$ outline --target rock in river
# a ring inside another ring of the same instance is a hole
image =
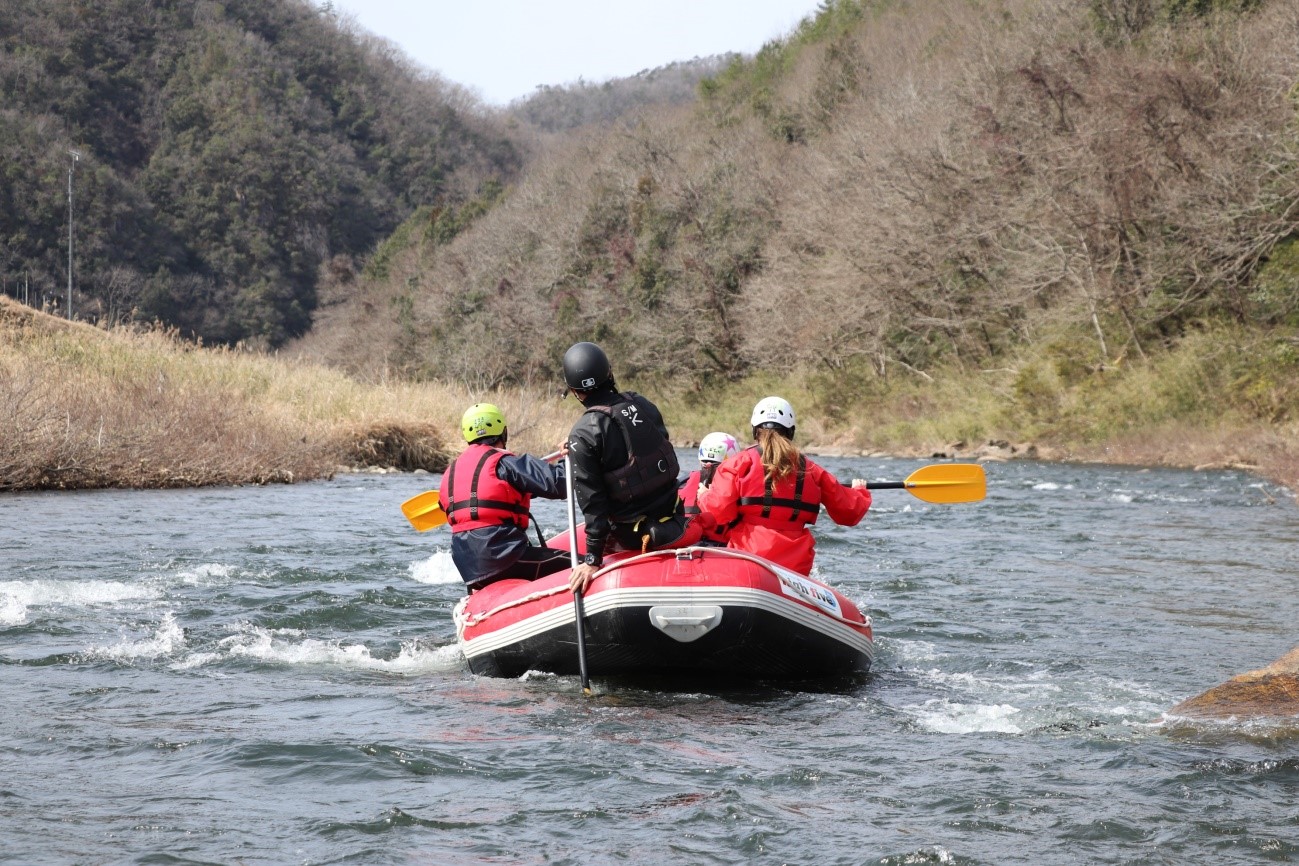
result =
[[[1286,654],[1266,667],[1239,675],[1197,696],[1188,699],[1169,709],[1169,715],[1197,719],[1227,720],[1233,717],[1239,720],[1263,718],[1299,717],[1299,645]]]

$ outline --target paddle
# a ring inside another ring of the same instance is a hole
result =
[[[903,481],[869,482],[866,488],[871,490],[886,489],[904,489],[921,500],[932,503],[949,504],[979,501],[986,497],[986,478],[983,466],[976,464],[934,464],[915,470]]]
[[[417,532],[425,532],[447,523],[447,516],[441,507],[439,501],[439,489],[434,489],[420,494],[402,503],[401,510]],[[548,463],[561,456],[562,452],[558,451],[541,458]]]
[[[591,694],[586,656],[584,626],[584,609],[581,589],[576,589],[573,594],[580,678],[583,691],[587,695]],[[572,480],[571,458],[565,454],[565,474],[567,490],[567,509],[571,568],[576,569],[578,562],[576,527],[576,502],[575,489]]]
[[[419,532],[427,531],[447,523],[447,516],[441,507],[439,501],[439,490],[435,489],[420,494],[402,503],[401,510],[414,528]]]

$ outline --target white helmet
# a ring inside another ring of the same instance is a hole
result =
[[[792,431],[796,425],[794,409],[788,401],[776,396],[769,396],[759,401],[754,408],[751,418],[751,426],[757,427],[774,424]]]
[[[739,452],[739,445],[735,437],[727,433],[721,432],[712,432],[703,438],[700,443],[698,453],[699,463],[720,463],[729,457]]]

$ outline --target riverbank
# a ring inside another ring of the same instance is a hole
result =
[[[363,383],[330,369],[228,348],[203,348],[164,331],[102,330],[83,323],[65,321],[0,298],[0,402],[9,408],[0,418],[0,490],[188,487],[289,482],[327,477],[338,470],[380,466],[441,472],[453,451],[447,440],[444,419],[460,413],[470,398],[463,388],[419,386],[397,382]],[[516,414],[528,427],[523,397]]]
[[[465,406],[484,399],[500,404],[510,422],[512,448],[545,454],[567,433],[579,405],[540,388],[481,391],[444,383],[363,382],[325,366],[228,348],[203,348],[161,331],[104,330],[55,318],[0,297],[0,401],[13,409],[0,419],[0,490],[175,487],[290,482],[327,477],[339,471],[389,469],[440,472],[461,446],[455,425]],[[1003,370],[944,374],[888,383],[802,374],[778,378],[761,374],[731,386],[703,391],[654,382],[623,383],[648,393],[660,404],[678,446],[691,447],[713,429],[748,438],[745,424],[755,398],[771,393],[789,396],[799,413],[798,439],[811,454],[993,462],[1027,459],[1253,471],[1268,479],[1299,490],[1299,429],[1292,420],[1294,365],[1267,365],[1265,380],[1257,379],[1256,366],[1278,358],[1275,346],[1294,346],[1291,335],[1232,334],[1229,366],[1221,352],[1198,354],[1194,341],[1143,365],[1105,369],[1071,383],[1058,375],[1059,362],[1048,357],[1016,359]],[[1264,407],[1276,420],[1268,420],[1249,407]]]

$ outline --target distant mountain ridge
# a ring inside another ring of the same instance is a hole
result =
[[[697,99],[699,83],[722,72],[730,64],[742,60],[735,52],[670,63],[628,76],[601,82],[578,81],[564,84],[539,86],[531,95],[514,100],[507,109],[508,113],[546,132],[553,133],[593,124],[609,123],[641,108],[691,103]]]

